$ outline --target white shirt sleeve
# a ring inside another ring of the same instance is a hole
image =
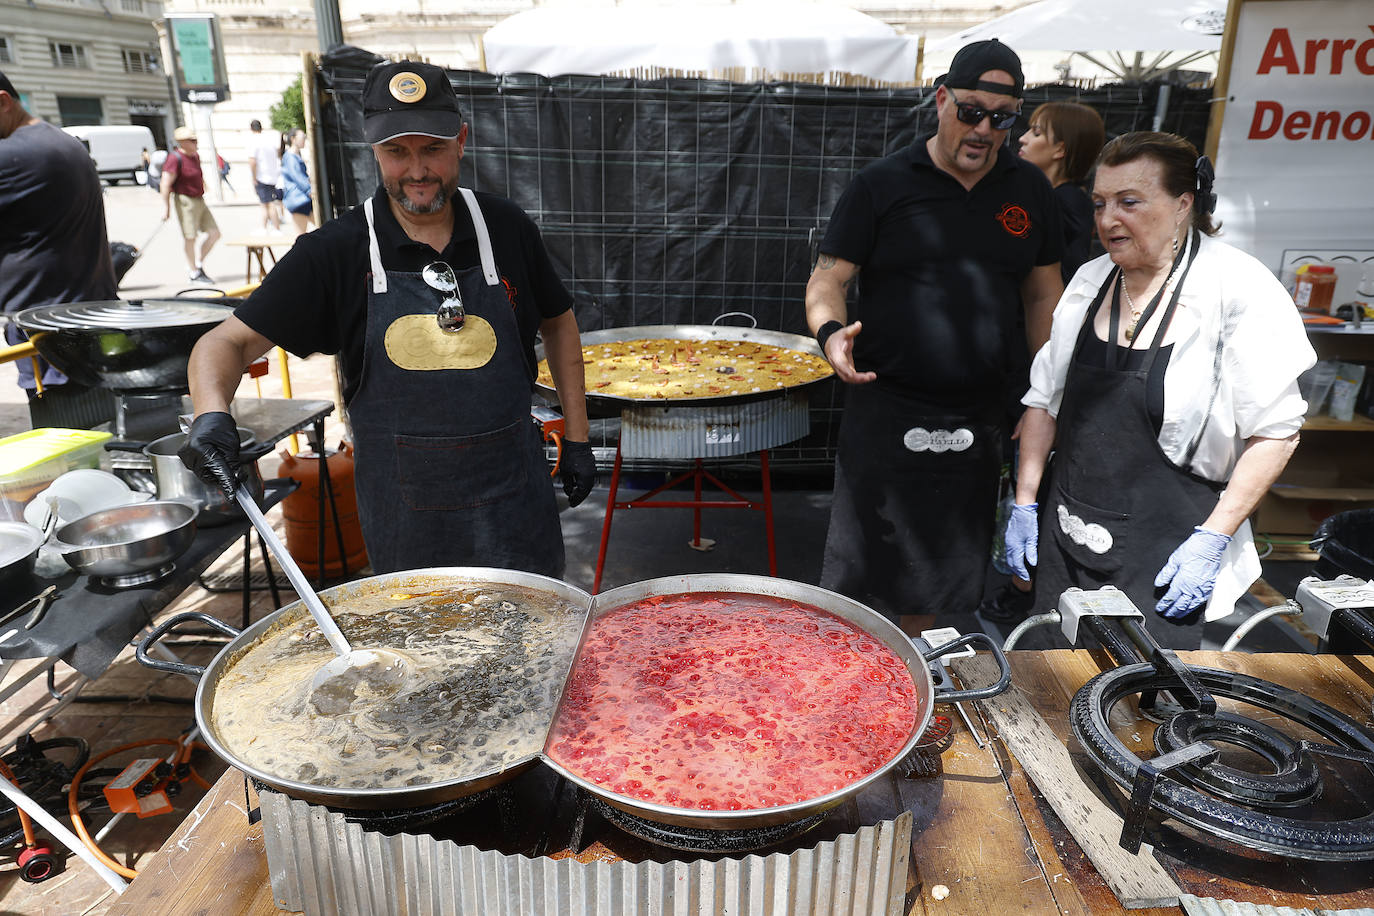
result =
[[[1053,417],[1058,417],[1068,372],[1081,327],[1102,283],[1114,266],[1105,255],[1082,266],[1070,281],[1054,311],[1050,339],[1035,356],[1030,370],[1029,389],[1021,401],[1025,406],[1045,409]]]

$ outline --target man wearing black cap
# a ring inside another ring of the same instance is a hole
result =
[[[468,565],[506,567],[560,577],[565,563],[561,531],[538,432],[530,418],[535,333],[541,334],[566,418],[561,478],[571,506],[583,501],[595,481],[595,463],[589,446],[580,340],[570,295],[557,277],[534,222],[510,200],[458,187],[459,168],[467,133],[452,85],[440,67],[405,61],[374,66],[364,86],[364,129],[382,175],[382,187],[361,206],[301,237],[236,314],[198,341],[188,373],[196,416],[182,459],[207,481],[232,489],[238,448],[235,424],[227,409],[245,366],[276,344],[298,355],[338,353],[354,437],[359,515],[371,565],[377,573],[422,567]]]
[[[1061,292],[1059,214],[1048,181],[1004,146],[1019,113],[1025,84],[1018,55],[997,40],[971,43],[959,51],[936,91],[937,131],[861,170],[835,207],[806,294],[807,320],[840,379],[848,385],[839,439],[834,495],[821,583],[889,614],[974,611],[981,594],[992,538],[1009,388],[1023,389],[1030,354],[1047,339],[1051,314]],[[856,280],[858,289],[852,317],[846,299]]]
[[[26,111],[11,81],[0,72],[0,308],[9,314],[32,306],[114,299],[117,286],[110,254],[100,180],[90,154],[78,139]],[[64,374],[42,362],[43,396],[38,397],[31,359],[16,360],[20,386],[27,389],[34,426],[72,423],[74,417],[90,417],[93,423],[110,417],[109,393],[69,383]],[[5,343],[20,344],[26,337],[16,324],[5,323]]]

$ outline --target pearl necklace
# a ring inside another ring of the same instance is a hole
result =
[[[1125,336],[1128,342],[1133,340],[1143,310],[1136,306],[1127,288],[1124,270],[1120,275],[1120,288],[1130,313],[1130,321],[1125,330]],[[1177,262],[1175,262],[1169,272],[1159,295],[1161,299],[1165,294],[1177,267]]]

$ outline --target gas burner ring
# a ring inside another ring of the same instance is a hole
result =
[[[1160,753],[1169,753],[1200,741],[1220,742],[1238,746],[1261,756],[1275,768],[1273,774],[1259,775],[1215,762],[1200,765],[1186,764],[1178,769],[1179,778],[1238,803],[1269,807],[1295,807],[1316,800],[1322,792],[1321,776],[1315,762],[1296,740],[1273,728],[1249,718],[1222,711],[1207,715],[1189,709],[1175,715],[1155,730],[1154,741]]]
[[[598,798],[590,797],[593,807],[610,823],[633,836],[656,845],[682,851],[698,853],[728,854],[755,851],[797,837],[818,825],[829,815],[829,811],[823,811],[799,820],[773,826],[722,830],[671,824],[648,820],[619,809]]]
[[[1154,796],[1154,806],[1185,823],[1247,846],[1284,856],[1323,861],[1358,861],[1374,859],[1374,799],[1370,799],[1371,811],[1348,820],[1308,821],[1260,812],[1205,794],[1165,775],[1158,779]],[[1151,691],[1168,691],[1181,686],[1174,675],[1160,673],[1150,664],[1134,664],[1113,669],[1096,676],[1076,693],[1070,708],[1070,722],[1079,743],[1109,778],[1130,793],[1144,762],[1121,743],[1107,723],[1112,708],[1124,697]],[[1340,747],[1374,757],[1374,738],[1351,718],[1296,691],[1249,676],[1219,669],[1190,666],[1190,671],[1209,692],[1277,713],[1319,734]]]

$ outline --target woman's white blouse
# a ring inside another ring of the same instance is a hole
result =
[[[1164,454],[1180,467],[1200,427],[1203,435],[1189,470],[1215,482],[1227,481],[1249,437],[1284,438],[1300,430],[1306,409],[1296,378],[1317,361],[1291,297],[1268,269],[1249,254],[1203,235],[1199,253],[1185,281],[1178,308],[1163,343],[1174,345],[1165,374],[1164,416],[1158,439]],[[1088,309],[1114,265],[1106,254],[1084,265],[1071,279],[1054,312],[1051,338],[1034,359],[1024,405],[1043,408],[1057,418],[1075,345]],[[1217,339],[1225,331],[1218,379],[1214,379]]]

